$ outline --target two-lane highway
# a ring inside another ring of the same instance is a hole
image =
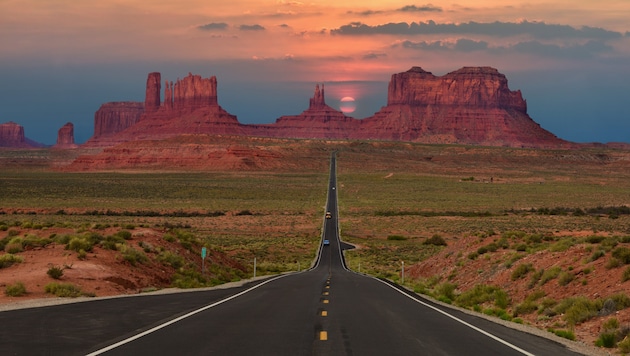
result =
[[[0,323],[6,326],[0,337],[0,348],[4,354],[27,355],[35,354],[58,355],[76,354],[133,355],[141,354],[164,355],[512,355],[576,355],[562,345],[540,337],[510,329],[471,315],[443,308],[386,282],[346,270],[339,240],[336,175],[336,157],[332,156],[326,210],[331,213],[331,218],[323,218],[322,240],[330,240],[329,246],[322,243],[316,266],[307,271],[279,276],[234,289],[95,301],[61,306],[0,313]]]

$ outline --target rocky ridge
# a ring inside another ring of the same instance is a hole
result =
[[[505,75],[490,67],[465,67],[442,76],[436,76],[416,66],[408,71],[392,75],[389,85],[387,105],[372,116],[361,120],[350,117],[326,104],[324,85],[316,85],[314,95],[310,100],[308,109],[297,115],[282,116],[271,124],[240,124],[236,117],[223,110],[218,102],[216,77],[205,78],[191,74],[174,82],[165,81],[164,100],[160,100],[161,82],[160,72],[150,73],[147,80],[146,98],[142,109],[138,103],[133,104],[136,119],[124,119],[131,104],[105,104],[97,113],[95,135],[88,141],[87,146],[110,146],[122,142],[146,139],[160,139],[182,134],[237,135],[287,138],[389,140],[428,143],[451,143],[513,147],[568,148],[576,146],[543,129],[527,115],[527,105],[520,91],[510,91]]]

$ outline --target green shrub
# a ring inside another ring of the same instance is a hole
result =
[[[601,332],[597,340],[595,341],[595,345],[599,347],[611,348],[615,347],[616,341],[616,332]]]
[[[601,300],[590,300],[585,297],[573,297],[562,300],[556,307],[555,310],[558,315],[564,313],[564,320],[570,325],[576,325],[585,321],[597,315],[603,304]]]
[[[592,244],[598,244],[602,242],[606,237],[604,236],[597,235],[593,235],[585,238],[585,241]]]
[[[178,269],[184,266],[185,262],[184,258],[181,256],[174,253],[170,251],[163,251],[158,255],[157,260],[163,264],[168,265],[176,269]]]
[[[132,234],[130,231],[126,230],[121,230],[116,233],[115,232],[115,236],[119,237],[125,240],[129,240],[132,238]]]
[[[14,264],[15,263],[20,263],[24,260],[21,256],[17,256],[12,254],[7,254],[0,256],[0,268],[5,268],[10,266]]]
[[[75,236],[71,238],[70,239],[70,240],[66,246],[66,249],[73,251],[78,252],[81,250],[86,251],[92,251],[92,247],[94,246],[94,243],[89,237],[85,236]]]
[[[447,246],[447,244],[446,242],[440,235],[436,234],[429,238],[423,242],[423,244],[428,245],[443,246]]]
[[[612,269],[620,267],[622,264],[622,262],[616,258],[612,257],[607,261],[607,262],[605,266],[606,269]]]
[[[630,353],[630,339],[627,335],[622,341],[617,344],[619,351],[625,354]]]
[[[512,282],[513,281],[517,281],[515,280],[520,279],[526,276],[529,272],[534,271],[534,267],[531,263],[527,263],[525,264],[521,264],[515,267],[511,275]]]
[[[626,264],[630,264],[630,249],[625,247],[616,247],[612,252],[612,256],[620,261],[621,263]]]
[[[540,279],[539,283],[541,286],[545,284],[551,280],[557,278],[558,276],[561,272],[561,268],[557,266],[556,266],[544,271]]]
[[[574,279],[574,275],[572,273],[568,272],[561,272],[558,277],[558,282],[560,286],[565,286],[569,284]]]
[[[593,252],[593,254],[589,257],[588,262],[592,262],[604,256],[605,255],[605,251],[601,250],[596,250],[598,251]]]
[[[475,252],[472,252],[467,255],[467,256],[468,259],[475,260],[477,257],[478,259],[479,253]]]
[[[73,298],[81,296],[83,294],[80,289],[80,288],[72,284],[68,284],[60,283],[53,282],[46,285],[45,288],[45,292],[60,297],[68,297]]]
[[[63,269],[59,267],[55,266],[52,267],[47,270],[47,273],[51,278],[56,279],[60,279],[63,275]]]
[[[455,300],[456,296],[455,293],[456,285],[451,283],[446,282],[444,283],[439,284],[434,288],[434,292],[437,298],[438,297],[444,297],[449,300],[451,301]]]
[[[506,308],[509,303],[509,298],[505,292],[499,287],[479,284],[458,296],[455,301],[459,306],[470,308],[474,306],[489,302],[495,302],[495,305]]]
[[[6,245],[4,249],[6,253],[13,254],[23,252],[23,246],[21,240],[18,242],[11,242],[7,244]]]
[[[561,337],[571,340],[575,340],[575,335],[572,331],[568,330],[560,330],[548,329],[549,332],[553,333],[558,336]]]
[[[201,287],[206,286],[208,282],[206,278],[198,272],[193,270],[186,270],[178,273],[174,276],[172,284],[175,287],[184,289],[191,288],[197,288]]]
[[[121,253],[124,260],[130,263],[131,265],[136,266],[136,263],[140,263],[142,264],[148,261],[147,256],[141,251],[135,249],[126,245],[118,245],[117,248]]]
[[[392,241],[403,241],[408,239],[404,236],[400,235],[389,235],[387,238],[387,240]]]
[[[16,282],[15,284],[11,285],[7,285],[5,291],[5,295],[13,297],[17,297],[25,295],[27,292],[25,286],[20,282]]]

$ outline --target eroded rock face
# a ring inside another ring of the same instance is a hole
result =
[[[145,97],[145,112],[149,113],[157,111],[160,107],[161,101],[160,97],[161,91],[161,74],[158,72],[153,72],[148,75],[146,86]]]
[[[313,96],[309,101],[309,108],[299,115],[283,116],[277,119],[274,124],[262,125],[246,125],[250,135],[257,136],[297,138],[347,139],[355,129],[359,127],[360,121],[346,115],[342,112],[331,107],[326,104],[325,99],[324,84],[320,87],[317,83]]]
[[[218,105],[217,92],[217,80],[215,76],[208,78],[203,78],[198,75],[192,75],[190,72],[187,77],[178,80],[174,83],[167,84],[165,92],[165,102],[164,107],[182,111],[194,111],[195,109]]]
[[[70,122],[68,122],[58,130],[58,135],[55,147],[58,148],[73,148],[77,147],[74,140],[74,125]]]
[[[137,102],[110,102],[102,105],[95,114],[94,124],[95,122],[94,134],[93,138],[99,138],[103,136],[109,136],[118,133],[135,124],[144,112],[145,103]]]
[[[526,114],[527,108],[526,103],[523,99],[520,91],[509,91],[506,77],[496,69],[489,67],[465,67],[440,77],[435,76],[419,67],[413,67],[408,71],[392,75],[388,90],[388,105],[401,105],[422,106],[426,105],[441,106],[460,106],[484,108],[490,108],[513,109]]]
[[[563,147],[571,145],[538,126],[527,114],[527,106],[520,91],[510,91],[505,75],[490,67],[465,67],[442,76],[436,76],[418,67],[413,67],[408,71],[393,75],[389,84],[387,105],[371,117],[360,120],[350,117],[326,104],[324,85],[317,84],[307,110],[298,115],[282,116],[272,124],[244,125],[218,105],[216,77],[203,78],[192,74],[175,82],[165,81],[164,101],[160,103],[160,73],[150,73],[147,82],[145,103],[107,103],[95,114],[95,135],[88,143],[106,146],[134,140],[161,139],[183,134],[236,135],[287,138],[397,140],[430,143],[452,143],[520,147]]]
[[[409,71],[392,75],[388,91],[388,104],[373,116],[362,120],[360,129],[349,137],[357,139],[374,139],[410,141],[432,143],[454,143],[499,146],[522,147],[562,147],[571,145],[542,128],[527,115],[527,105],[520,92],[509,90],[506,77],[493,68],[487,67],[466,67],[443,76],[438,77],[415,66]]]
[[[8,122],[6,123],[0,124],[0,147],[24,147],[28,146],[24,134],[24,128],[20,125],[14,122]]]

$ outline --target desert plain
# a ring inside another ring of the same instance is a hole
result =
[[[36,149],[8,149],[0,151],[2,197],[0,205],[0,239],[2,246],[0,276],[0,301],[4,309],[19,307],[29,300],[57,300],[66,297],[87,298],[144,293],[159,290],[206,287],[247,279],[254,276],[254,258],[258,276],[308,269],[320,244],[330,155],[335,151],[338,158],[338,188],[341,238],[356,247],[345,252],[346,261],[352,270],[392,280],[436,300],[512,323],[524,324],[589,345],[598,345],[623,354],[630,323],[630,159],[630,151],[605,147],[586,147],[578,149],[538,149],[368,141],[300,140],[199,135],[174,138],[159,149],[162,155],[172,147],[238,147],[238,153],[187,170],[146,160],[132,168],[91,166],[82,172],[63,169],[80,155],[104,155],[87,149],[70,150]],[[204,246],[209,254],[203,262],[200,253]],[[172,145],[172,140],[183,140],[186,145]],[[12,292],[21,284],[23,293]]]

